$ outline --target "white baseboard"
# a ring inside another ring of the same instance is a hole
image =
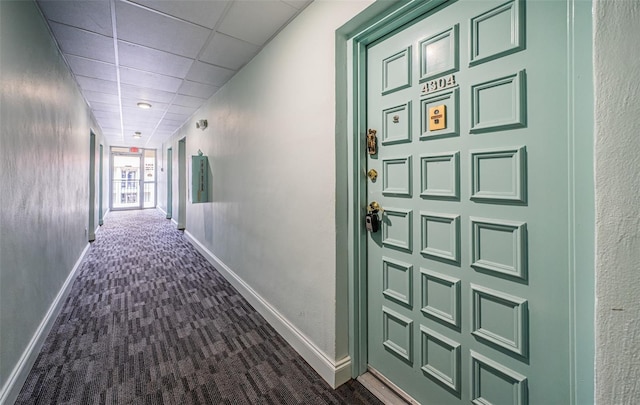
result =
[[[351,360],[349,356],[337,361],[333,360],[322,351],[270,304],[254,290],[241,278],[203,245],[191,234],[185,230],[185,236],[196,248],[240,293],[271,325],[311,366],[332,388],[336,388],[351,379]]]
[[[167,214],[167,212],[159,206],[156,206],[156,209],[160,211],[162,214],[166,216]]]
[[[175,224],[177,228],[178,225],[178,222],[173,218],[171,218],[171,222]]]
[[[0,405],[5,405],[13,404],[18,396],[37,357],[53,325],[63,306],[66,299],[69,294],[74,281],[77,276],[77,272],[91,245],[87,244],[49,308],[41,322],[8,378],[4,386],[0,391]]]

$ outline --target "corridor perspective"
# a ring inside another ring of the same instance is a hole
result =
[[[334,391],[207,261],[158,210],[116,212],[110,214],[82,264],[72,289],[15,404],[354,404],[376,404],[380,402],[355,380]]]
[[[0,0],[0,404],[352,404],[401,403],[432,405],[635,405],[640,397],[640,87],[640,0]]]

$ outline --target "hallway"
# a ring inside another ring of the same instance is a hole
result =
[[[105,221],[81,266],[71,292],[18,397],[17,404],[129,404],[374,404],[378,402],[365,388],[353,380],[333,391],[313,370],[195,249],[175,227],[156,210],[112,212]]]

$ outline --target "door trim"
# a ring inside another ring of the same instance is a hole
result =
[[[336,176],[337,282],[348,278],[347,286],[349,355],[352,360],[352,378],[367,372],[367,298],[366,294],[367,238],[362,222],[366,209],[366,157],[364,141],[366,130],[366,46],[443,4],[448,0],[409,0],[393,3],[377,2],[336,31]],[[574,388],[571,394],[571,404],[594,403],[594,327],[595,281],[594,258],[595,218],[593,169],[593,135],[594,119],[593,110],[591,1],[566,0],[567,8],[568,116],[569,175],[567,186],[570,191],[569,254],[571,342],[570,369],[570,380]],[[338,304],[344,298],[338,295]]]
[[[102,226],[104,222],[103,203],[103,197],[104,199],[103,190],[103,176],[104,170],[103,166],[104,164],[104,160],[103,155],[104,149],[101,143],[99,146],[99,187],[98,210],[98,226]]]
[[[114,162],[115,156],[132,156],[140,158],[140,170],[144,171],[144,150],[146,149],[141,148],[142,153],[118,152],[114,152],[112,146],[109,152],[110,164],[109,182],[111,185],[111,192],[109,199],[109,207],[111,211],[126,211],[139,210],[143,209],[143,186],[144,184],[143,173],[140,174],[140,179],[138,179],[139,201],[139,205],[136,207],[122,207],[114,208],[113,184],[115,180],[113,171],[114,169]]]
[[[167,149],[167,165],[166,163],[167,171],[167,200],[166,219],[172,219],[173,194],[173,172],[172,174],[173,168],[173,150],[171,147]]]
[[[95,178],[96,176],[96,136],[93,130],[90,130],[90,136],[89,177],[89,208],[88,231],[88,241],[91,242],[95,240],[95,226],[96,190]]]
[[[186,229],[186,214],[187,192],[187,168],[186,145],[186,136],[178,141],[178,214],[177,229],[182,230]]]

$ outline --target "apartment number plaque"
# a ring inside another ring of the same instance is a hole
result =
[[[427,95],[436,92],[457,86],[455,75],[451,73],[450,75],[431,80],[423,84],[421,88],[421,96]]]

